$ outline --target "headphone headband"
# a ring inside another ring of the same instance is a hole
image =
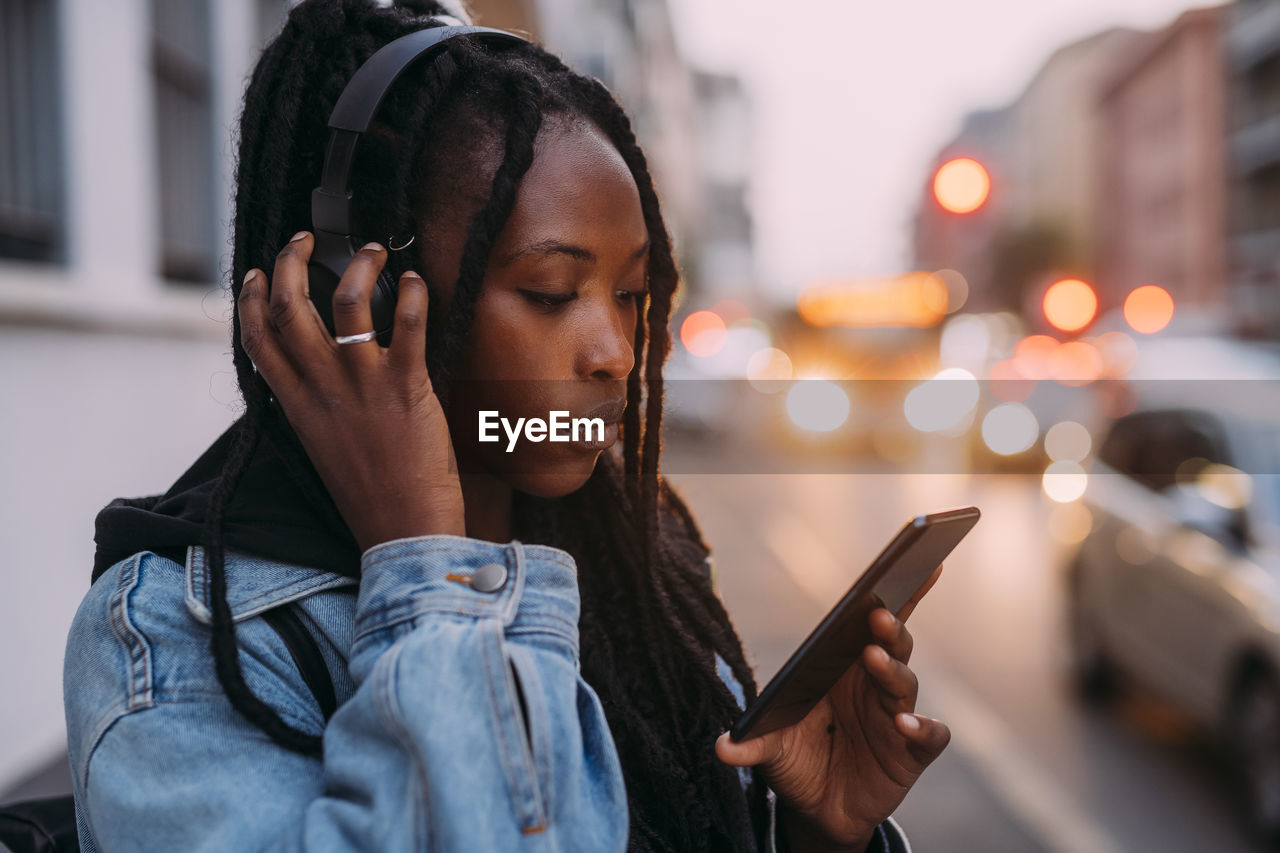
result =
[[[442,26],[419,30],[394,40],[376,51],[355,73],[336,102],[329,121],[330,136],[327,144],[320,186],[312,192],[312,224],[315,231],[347,237],[351,232],[351,204],[350,172],[360,137],[368,128],[379,106],[394,83],[410,65],[426,55],[439,51],[448,38],[470,35],[495,46],[528,43],[524,38],[503,30],[477,26]]]

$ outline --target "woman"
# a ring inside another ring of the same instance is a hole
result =
[[[802,724],[737,745],[721,736],[757,690],[738,637],[703,569],[709,552],[685,504],[657,474],[663,363],[670,349],[667,321],[678,277],[651,178],[624,113],[606,89],[532,44],[493,52],[462,37],[449,40],[448,59],[411,68],[384,102],[354,169],[360,249],[333,296],[333,336],[308,298],[309,198],[320,171],[328,114],[347,79],[382,44],[423,27],[455,22],[433,1],[380,7],[367,0],[304,0],[260,59],[247,91],[240,127],[233,265],[233,357],[246,411],[163,496],[116,501],[99,515],[94,581],[70,632],[64,685],[80,838],[85,849],[246,849],[264,847],[477,850],[770,850],[823,850],[901,849],[905,842],[888,816],[950,737],[944,724],[913,714],[916,680],[905,664],[912,641],[901,621],[882,609],[871,623],[880,641]],[[602,443],[480,442],[477,420],[487,410],[511,421],[563,411],[620,424],[620,459]],[[291,604],[318,642],[340,706],[330,720],[265,615]],[[385,269],[399,285],[391,346],[365,339],[374,278]]]

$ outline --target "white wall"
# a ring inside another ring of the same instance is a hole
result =
[[[65,740],[61,679],[66,634],[77,605],[87,590],[92,563],[94,514],[112,498],[162,492],[238,414],[240,405],[229,354],[229,304],[215,281],[198,286],[168,284],[157,275],[157,223],[148,0],[61,0],[59,19],[63,93],[60,103],[64,133],[68,260],[64,266],[0,261],[0,578],[0,791],[60,754]],[[219,0],[211,4],[215,62],[214,115],[220,266],[227,269],[234,128],[244,85],[260,44],[257,0]]]
[[[88,589],[93,555],[93,519],[98,510],[113,498],[162,492],[237,415],[238,398],[225,344],[0,326],[0,485],[0,564],[3,568],[3,594],[0,599],[0,791],[59,753],[65,740],[61,675],[66,634],[78,603]]]

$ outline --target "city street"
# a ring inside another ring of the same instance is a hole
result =
[[[653,554],[652,522],[613,490],[581,491],[552,514],[509,512],[508,487],[545,496],[575,476],[558,447],[566,420],[601,417],[633,476],[636,444],[662,444],[658,470],[683,496],[712,550],[719,591],[762,689],[903,525],[920,515],[977,505],[982,516],[910,618],[920,713],[946,722],[953,738],[895,812],[916,853],[1241,853],[1280,848],[1280,0],[1014,0],[917,4],[826,1],[781,8],[818,24],[781,38],[778,4],[757,0],[206,0],[115,4],[77,0],[0,0],[0,394],[9,417],[0,422],[0,563],[8,571],[0,604],[0,805],[69,793],[76,772],[84,834],[145,833],[134,847],[263,847],[270,820],[203,825],[190,810],[100,795],[130,768],[110,743],[147,741],[115,720],[148,704],[230,698],[263,739],[304,712],[293,692],[276,719],[246,706],[224,622],[260,613],[262,602],[188,566],[187,609],[217,630],[193,659],[141,562],[102,605],[90,572],[142,548],[220,542],[231,552],[357,573],[353,547],[438,526],[490,540],[501,530],[572,547],[583,565],[623,536],[614,511],[634,511],[636,547]],[[634,810],[653,850],[689,848],[682,826]],[[462,501],[436,458],[451,441],[458,461],[482,462]],[[620,630],[605,662],[624,671],[651,634]],[[385,842],[347,835],[352,846],[412,844],[417,824],[369,824]],[[449,414],[406,443],[406,426],[436,393]],[[665,791],[659,771],[627,762],[628,791]],[[342,649],[351,626],[321,606],[310,621]],[[292,299],[283,258],[307,251],[305,298]],[[408,272],[430,284],[429,313],[398,299]],[[173,760],[187,768],[220,723],[211,717]],[[601,622],[627,629],[629,611],[601,598]],[[354,286],[377,275],[368,306],[343,304]],[[686,717],[659,714],[660,737],[678,741]],[[271,293],[271,323],[254,320],[255,291]],[[398,348],[380,351],[394,313]],[[409,383],[425,358],[431,382]],[[119,666],[93,664],[114,648]]]
[[[947,562],[942,577],[909,621],[916,642],[912,665],[921,680],[920,712],[946,720],[954,735],[948,750],[924,775],[897,814],[917,851],[1242,851],[1255,849],[1232,802],[1225,774],[1204,737],[1152,697],[1130,694],[1110,709],[1084,708],[1066,686],[1061,597],[1057,581],[1061,552],[1044,531],[1051,506],[1041,493],[1038,478],[1018,475],[901,474],[683,474],[680,470],[707,470],[714,446],[671,443],[663,456],[663,470],[688,501],[714,550],[721,593],[746,645],[761,687],[896,530],[915,514],[968,505],[980,506],[984,517]]]

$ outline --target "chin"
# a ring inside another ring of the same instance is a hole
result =
[[[511,473],[507,478],[513,488],[540,498],[553,498],[562,497],[577,491],[587,482],[593,473],[599,452],[595,454],[587,455],[583,461],[565,462],[555,465],[542,466],[536,471],[525,470]]]

